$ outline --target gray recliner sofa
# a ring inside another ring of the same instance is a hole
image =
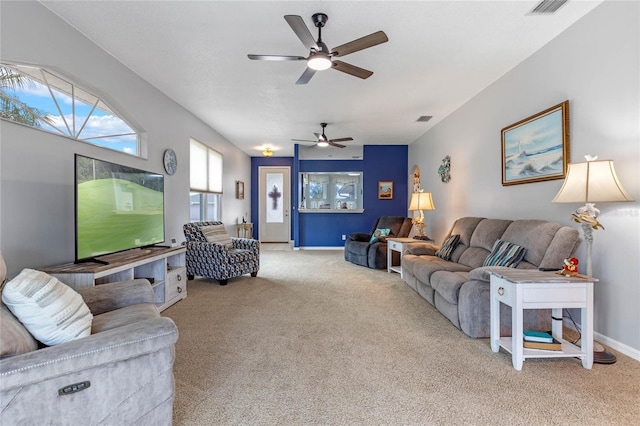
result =
[[[0,365],[0,421],[2,425],[32,424],[81,425],[171,425],[175,390],[173,370],[174,347],[178,337],[177,327],[171,319],[161,317],[155,304],[152,287],[146,279],[100,285],[78,290],[93,315],[91,335],[50,347],[39,345],[3,302],[0,307],[1,344]],[[5,278],[0,275],[0,285]]]
[[[564,259],[572,256],[580,241],[577,229],[542,220],[515,220],[489,219],[477,217],[465,217],[457,220],[445,237],[444,242],[452,235],[460,234],[460,240],[448,261],[434,255],[440,246],[426,243],[410,245],[402,258],[403,280],[467,335],[474,338],[490,337],[490,271],[505,268],[500,266],[481,266],[497,239],[513,243],[527,249],[523,260],[517,265],[517,269],[562,269]],[[524,318],[524,327],[539,330],[551,330],[549,310],[526,310]],[[501,309],[501,335],[511,335],[511,310],[507,305]]]
[[[387,248],[386,237],[380,237],[371,242],[372,235],[376,229],[390,229],[389,237],[408,237],[412,228],[412,221],[410,218],[398,216],[381,216],[376,222],[369,233],[357,232],[351,233],[345,243],[344,256],[345,260],[355,264],[375,269],[387,269]],[[394,255],[399,257],[393,261],[399,260],[400,253],[394,252]]]

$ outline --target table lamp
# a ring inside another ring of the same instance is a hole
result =
[[[435,208],[432,198],[432,194],[428,192],[422,192],[422,190],[419,192],[414,192],[411,197],[409,209],[411,211],[419,211],[420,215],[419,217],[414,217],[412,221],[416,227],[418,231],[419,236],[426,237],[424,219],[424,215],[423,210],[434,210]]]
[[[586,156],[586,162],[569,164],[566,177],[560,190],[552,201],[554,203],[585,203],[585,205],[579,208],[571,214],[572,219],[576,222],[581,224],[587,249],[587,259],[586,274],[592,277],[592,254],[593,230],[600,228],[604,229],[597,218],[600,212],[595,206],[595,202],[611,202],[634,201],[622,186],[615,172],[613,161],[609,160],[596,161],[597,157]],[[616,356],[605,350],[601,352],[594,352],[594,362],[607,364],[616,362]]]

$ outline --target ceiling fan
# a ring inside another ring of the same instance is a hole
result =
[[[314,142],[317,144],[314,146],[325,147],[329,145],[340,148],[345,148],[345,145],[340,144],[336,142],[353,141],[352,137],[341,138],[335,139],[329,139],[325,134],[325,129],[328,123],[321,123],[322,130],[322,134],[314,133],[318,140],[308,140],[292,139],[292,141],[301,142]]]
[[[314,24],[318,29],[318,40],[316,41],[300,16],[296,15],[285,15],[284,18],[304,45],[310,52],[309,57],[278,55],[264,55],[248,54],[249,59],[256,60],[287,61],[307,61],[307,68],[296,82],[296,84],[307,84],[316,72],[330,68],[364,79],[370,77],[373,72],[332,58],[345,56],[352,53],[387,42],[388,38],[382,30],[344,44],[330,50],[321,38],[321,31],[329,17],[323,13],[315,13],[312,17]]]

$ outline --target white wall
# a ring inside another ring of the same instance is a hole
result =
[[[409,157],[420,167],[422,188],[432,192],[436,209],[425,214],[428,232],[440,242],[456,218],[467,216],[516,219],[540,218],[579,228],[568,215],[580,205],[550,203],[562,184],[561,180],[502,187],[501,182],[501,129],[520,120],[566,100],[570,101],[571,162],[582,162],[585,154],[598,155],[600,159],[614,159],[617,173],[625,188],[635,200],[640,200],[640,85],[640,39],[639,28],[640,6],[638,2],[610,2],[604,3],[434,127],[409,147]],[[606,230],[594,231],[593,274],[600,279],[595,288],[595,328],[598,340],[640,360],[640,217],[639,202],[598,204],[602,212],[600,219]],[[437,170],[445,155],[451,155],[451,183],[440,183]],[[583,243],[576,254],[585,266],[586,258]]]
[[[2,2],[0,41],[2,60],[39,64],[63,71],[79,82],[88,84],[99,94],[105,94],[138,123],[147,134],[147,158],[143,159],[97,147],[5,121],[0,121],[0,248],[6,260],[9,277],[15,276],[24,266],[33,268],[74,261],[74,152],[163,174],[162,153],[170,147],[176,151],[179,163],[176,174],[165,178],[166,239],[175,238],[180,242],[184,240],[182,225],[189,221],[189,138],[194,138],[220,152],[224,155],[223,221],[229,227],[237,222],[237,218],[250,211],[250,197],[240,200],[235,199],[235,180],[244,180],[246,193],[250,193],[250,158],[209,127],[157,90],[38,3],[34,2]]]

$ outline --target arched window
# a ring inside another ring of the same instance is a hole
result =
[[[9,120],[77,140],[137,156],[141,155],[138,133],[101,98],[80,87],[68,79],[41,67],[28,65],[0,63],[0,117]]]

